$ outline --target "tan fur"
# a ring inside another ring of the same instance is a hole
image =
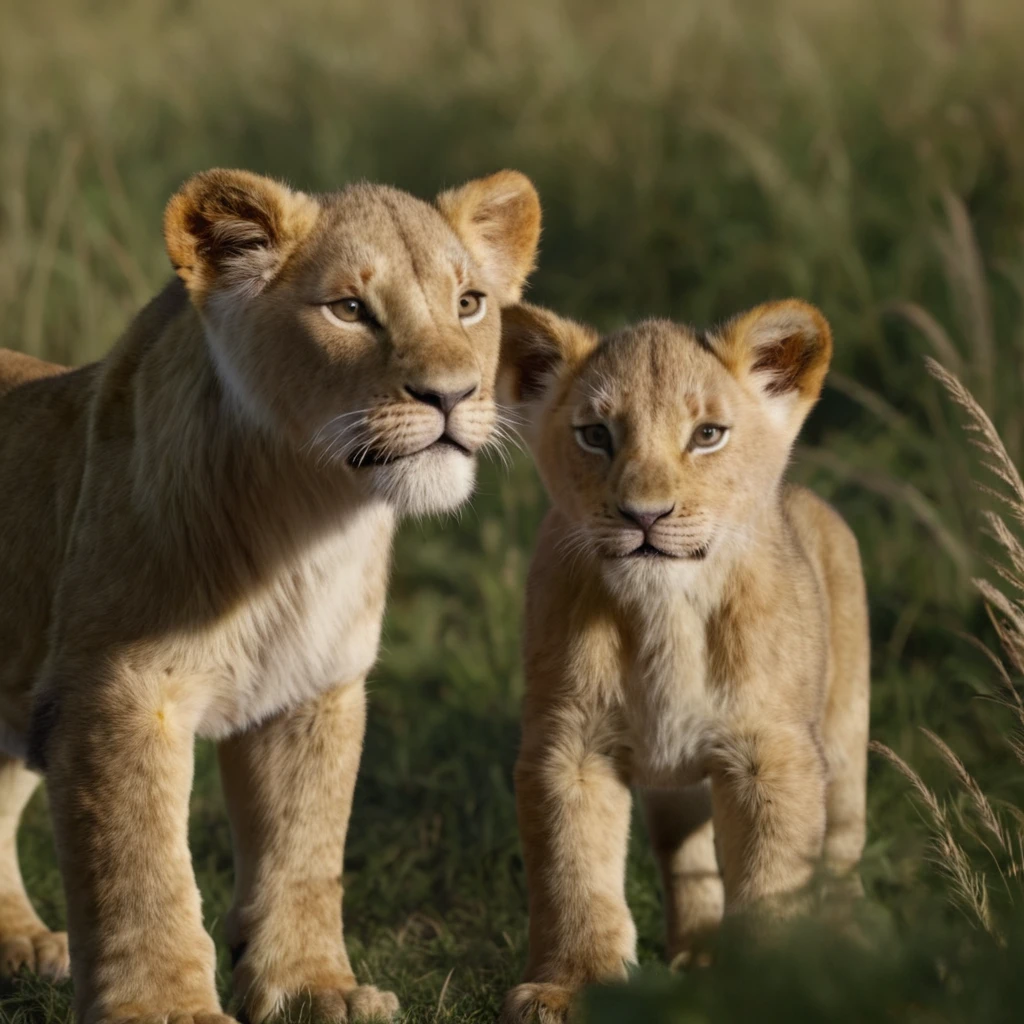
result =
[[[869,652],[865,593],[856,540],[836,512],[808,491],[782,483],[792,443],[821,388],[831,353],[829,325],[815,308],[790,300],[759,307],[708,336],[665,321],[648,321],[602,340],[591,330],[525,304],[506,311],[499,387],[524,412],[528,440],[553,503],[539,536],[529,579],[524,647],[527,687],[515,789],[529,890],[530,942],[525,981],[506,998],[503,1021],[565,1020],[573,992],[588,982],[621,978],[635,955],[635,932],[623,892],[631,787],[640,788],[665,890],[669,955],[687,960],[726,911],[754,904],[782,909],[779,901],[808,882],[822,854],[830,869],[847,873],[859,859],[864,844]],[[574,428],[599,424],[611,431],[611,453],[584,449]],[[700,452],[693,447],[694,432],[703,424],[729,427],[721,448]],[[645,542],[655,553],[635,553]]]
[[[506,171],[427,203],[390,188],[362,185],[315,198],[245,172],[213,171],[193,177],[167,207],[167,247],[179,277],[145,308],[103,362],[68,372],[14,353],[0,352],[0,743],[0,965],[8,973],[26,964],[55,977],[67,971],[67,943],[38,922],[21,885],[14,840],[19,815],[37,779],[23,764],[45,767],[66,894],[77,1011],[82,1024],[224,1022],[215,990],[213,948],[204,928],[186,840],[195,735],[221,740],[220,760],[235,843],[236,897],[227,925],[238,1006],[255,1023],[296,998],[310,998],[328,1021],[358,1020],[396,1011],[395,996],[355,982],[340,930],[342,854],[366,718],[364,680],[376,657],[396,517],[457,506],[472,490],[475,454],[492,436],[502,302],[518,295],[535,254],[540,206],[528,180]],[[346,296],[362,300],[377,322],[338,323],[321,308]],[[492,298],[477,323],[460,319],[460,297],[470,290]]]

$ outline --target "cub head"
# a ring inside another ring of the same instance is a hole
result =
[[[200,316],[218,377],[242,417],[316,462],[324,472],[346,473],[362,490],[383,497],[405,513],[450,509],[469,497],[475,476],[475,455],[491,438],[496,416],[494,385],[499,353],[501,308],[517,301],[534,261],[541,222],[536,190],[524,175],[507,170],[441,194],[432,204],[385,186],[358,184],[328,195],[306,195],[269,179],[241,171],[214,170],[191,177],[168,204],[164,224],[168,253]]]
[[[723,553],[735,553],[757,532],[762,515],[776,495],[795,437],[821,390],[831,355],[831,330],[819,310],[803,302],[790,300],[762,305],[707,334],[667,321],[647,321],[600,339],[593,330],[525,304],[506,311],[499,386],[505,400],[518,408],[525,422],[525,433],[550,496],[573,530],[566,542],[566,554],[592,556],[612,578],[638,578],[676,571],[694,579]]]

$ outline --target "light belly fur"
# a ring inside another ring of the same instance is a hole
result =
[[[271,585],[197,639],[202,656],[189,672],[205,679],[210,697],[198,718],[197,733],[203,737],[220,738],[249,727],[286,708],[296,706],[332,686],[361,680],[373,665],[378,651],[385,598],[393,518],[391,512],[380,507],[366,511],[340,535],[329,538],[283,570]]]
[[[700,610],[685,602],[659,604],[648,611],[647,632],[642,636],[636,658],[628,677],[624,695],[624,715],[628,729],[634,779],[638,784],[656,787],[674,787],[699,781],[705,774],[709,752],[722,732],[724,708],[720,699],[708,686],[704,618]]]

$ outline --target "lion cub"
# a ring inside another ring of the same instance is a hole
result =
[[[524,175],[502,171],[425,202],[392,188],[363,184],[315,197],[247,172],[216,170],[193,176],[169,202],[164,222],[167,251],[179,277],[140,313],[105,360],[71,371],[0,350],[0,975],[26,968],[57,977],[68,972],[68,942],[39,921],[22,886],[14,839],[20,812],[45,768],[67,906],[77,1019],[83,1024],[231,1024],[221,1010],[186,836],[195,736],[216,739],[234,843],[236,900],[224,924],[235,962],[233,985],[240,1011],[255,1024],[296,1000],[311,1000],[315,1018],[339,1024],[394,1014],[396,996],[356,982],[342,937],[342,854],[365,725],[365,678],[377,655],[394,529],[399,516],[456,508],[472,491],[476,453],[493,438],[501,308],[517,301],[534,259],[541,219],[537,193]]]
[[[635,956],[635,930],[623,895],[631,785],[640,787],[665,889],[669,955],[687,957],[725,911],[791,891],[808,882],[819,858],[839,873],[855,866],[864,847],[869,650],[865,592],[856,539],[835,511],[808,491],[782,482],[792,443],[822,387],[831,353],[830,328],[818,310],[798,300],[764,304],[706,335],[667,321],[649,321],[602,339],[584,327],[525,304],[506,312],[499,384],[525,413],[527,438],[554,505],[542,527],[529,579],[524,650],[527,684],[516,790],[530,901],[529,959],[524,982],[507,996],[504,1021],[564,1020],[573,991],[588,982],[621,977]]]

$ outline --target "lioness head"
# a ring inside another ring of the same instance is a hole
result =
[[[490,439],[495,421],[494,382],[500,346],[500,308],[516,301],[534,261],[540,226],[540,206],[531,182],[518,172],[504,171],[439,195],[433,205],[391,188],[361,183],[329,195],[305,195],[272,180],[241,171],[213,170],[193,176],[168,203],[164,225],[169,256],[200,315],[219,378],[243,417],[331,469],[348,474],[359,486],[412,513],[451,508],[469,496],[475,476],[474,454]]]
[[[573,529],[566,551],[594,555],[609,575],[675,572],[693,578],[720,552],[732,551],[757,532],[760,513],[773,501],[799,428],[819,395],[831,355],[831,331],[821,312],[806,303],[792,300],[762,305],[707,334],[667,321],[647,321],[601,339],[588,328],[526,304],[505,311],[500,386],[506,399],[525,412],[527,438],[550,496]]]

